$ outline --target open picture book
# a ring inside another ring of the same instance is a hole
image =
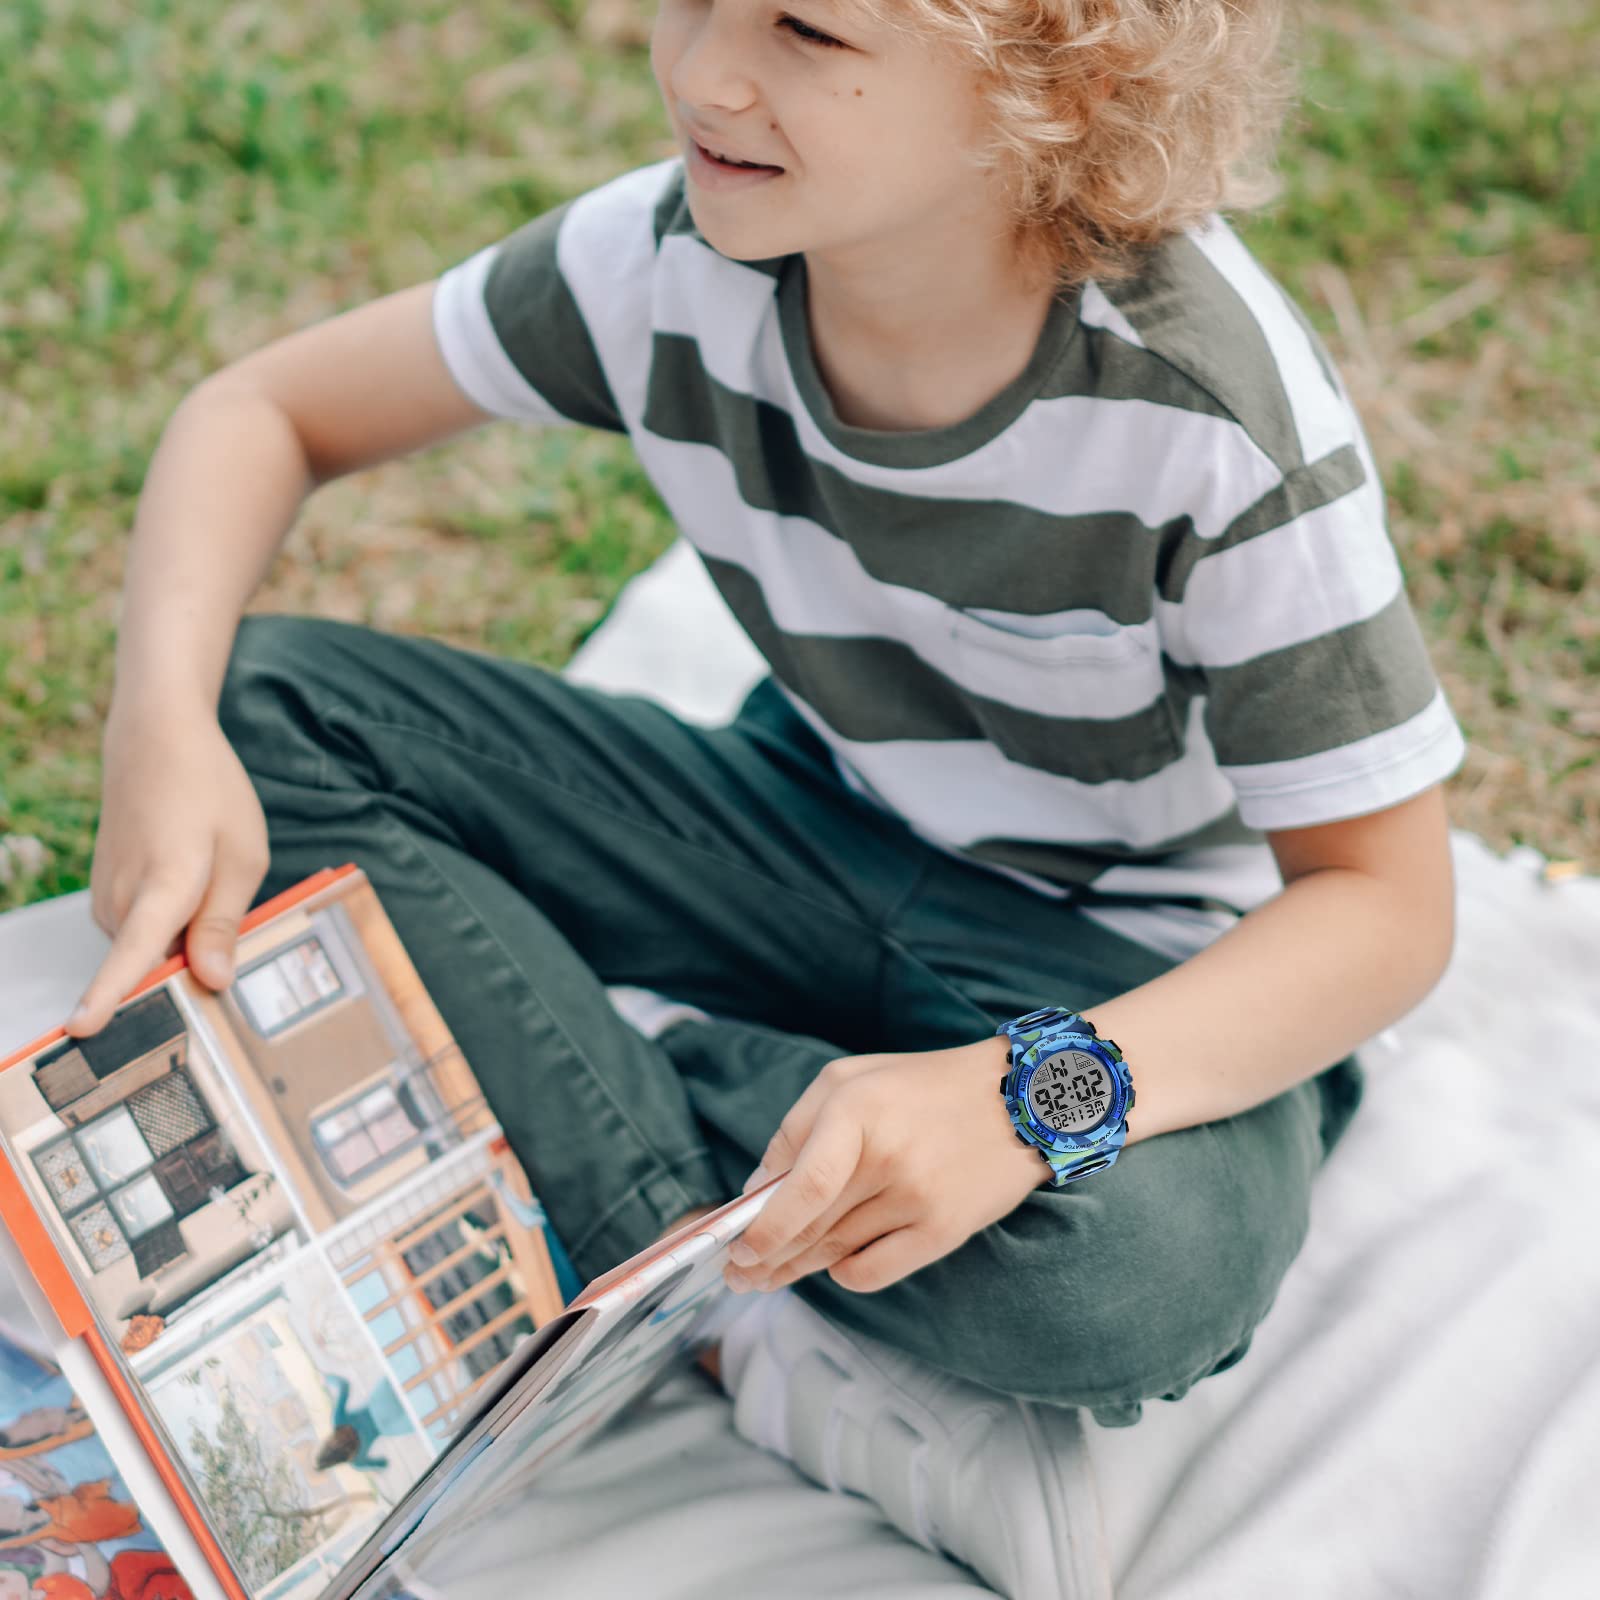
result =
[[[688,1225],[582,1290],[474,1076],[362,871],[327,869],[252,912],[241,929],[233,983],[219,994],[196,981],[180,956],[149,975],[100,1033],[80,1040],[56,1029],[0,1065],[0,1600],[292,1600],[426,1595],[417,1568],[428,1551],[497,1513],[550,1463],[574,1450],[695,1347],[717,1337],[735,1302],[721,1282],[727,1246],[761,1210],[771,1185]]]

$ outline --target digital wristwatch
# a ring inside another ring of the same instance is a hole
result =
[[[1058,1188],[1112,1165],[1127,1141],[1127,1113],[1136,1102],[1130,1075],[1118,1045],[1097,1035],[1094,1025],[1078,1013],[1059,1007],[1047,1007],[1006,1022],[995,1031],[1010,1038],[1010,1066],[1001,1079],[1001,1092],[1018,1139],[1039,1151],[1052,1170],[1051,1186]]]

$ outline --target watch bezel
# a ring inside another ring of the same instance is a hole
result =
[[[1099,1037],[1072,1031],[1053,1038],[1034,1041],[1015,1059],[1007,1078],[1007,1093],[1016,1109],[1015,1123],[1040,1147],[1057,1154],[1092,1150],[1110,1141],[1123,1123],[1131,1102],[1131,1086],[1119,1053],[1113,1053]],[[1102,1121],[1093,1128],[1080,1133],[1060,1133],[1038,1119],[1028,1101],[1028,1088],[1034,1074],[1057,1056],[1071,1050],[1092,1055],[1105,1067],[1112,1084],[1111,1102]]]

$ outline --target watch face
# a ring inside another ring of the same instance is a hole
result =
[[[1085,1051],[1069,1048],[1045,1059],[1034,1070],[1027,1084],[1026,1099],[1029,1111],[1038,1122],[1058,1134],[1083,1135],[1100,1125],[1106,1118],[1113,1103],[1113,1077],[1104,1063]]]

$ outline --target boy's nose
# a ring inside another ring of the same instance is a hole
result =
[[[748,47],[739,40],[737,26],[714,16],[711,7],[703,21],[678,33],[680,47],[666,74],[666,87],[678,108],[680,122],[687,128],[697,121],[716,122],[748,108],[758,98],[750,73]],[[696,107],[705,115],[690,115],[683,108]]]

